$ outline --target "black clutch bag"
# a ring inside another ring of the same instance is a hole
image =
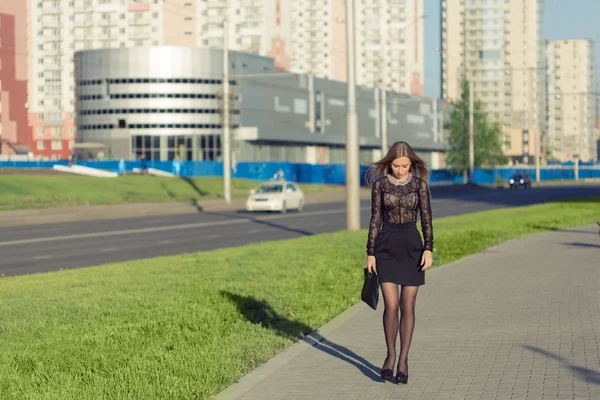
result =
[[[367,268],[364,268],[364,281],[361,293],[361,299],[368,305],[375,310],[376,310],[379,298],[379,286],[378,277],[376,274],[368,272]]]

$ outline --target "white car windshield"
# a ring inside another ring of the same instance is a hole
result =
[[[277,184],[273,185],[261,185],[256,192],[257,193],[281,193],[283,190],[283,185]]]

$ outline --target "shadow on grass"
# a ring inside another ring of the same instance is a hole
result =
[[[542,354],[547,357],[554,359],[560,362],[563,366],[571,369],[576,378],[583,382],[587,382],[594,385],[600,385],[600,373],[598,372],[584,367],[578,366],[570,362],[556,354],[546,350],[541,349],[535,346],[523,345],[523,349],[524,348],[533,352],[537,353]]]
[[[209,195],[209,192],[205,191],[198,187],[194,181],[188,177],[180,177],[180,178],[193,188],[195,192],[202,197]]]
[[[161,182],[161,186],[164,191],[168,194],[171,199],[173,199],[177,197],[177,195],[173,192],[169,190],[165,184]]]
[[[265,300],[258,300],[251,296],[244,296],[221,290],[221,294],[236,305],[241,315],[253,324],[258,324],[270,330],[283,337],[296,340],[300,340],[308,344],[314,348],[350,364],[354,366],[367,377],[376,382],[384,382],[379,375],[380,369],[362,357],[345,347],[337,344],[323,337],[316,331],[313,332],[310,327],[300,322],[291,320],[278,314]]]

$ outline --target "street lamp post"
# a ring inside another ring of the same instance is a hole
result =
[[[224,39],[223,54],[223,144],[223,152],[222,157],[223,161],[224,199],[227,204],[231,204],[231,162],[230,139],[230,104],[229,81],[229,54],[228,31],[228,21],[225,17],[223,24],[224,33],[223,34]]]
[[[347,229],[351,231],[355,231],[360,229],[359,175],[359,161],[358,157],[359,151],[356,105],[355,74],[355,45],[354,41],[355,37],[354,24],[354,0],[346,0],[346,30],[347,52],[347,76],[348,80],[347,99],[347,124],[346,147],[346,189]]]
[[[472,185],[474,182],[474,114],[474,102],[473,85],[473,81],[469,79],[469,181]]]

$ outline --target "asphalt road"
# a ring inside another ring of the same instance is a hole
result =
[[[35,273],[97,265],[112,262],[179,254],[237,246],[263,241],[287,239],[345,229],[345,203],[330,203],[329,204],[307,205],[302,213],[291,212],[287,214],[248,213],[244,211],[204,212],[196,214],[174,215],[127,219],[90,221],[9,227],[0,230],[0,273],[9,276]],[[432,205],[434,218],[500,208],[535,204],[563,198],[577,198],[600,195],[600,185],[579,186],[552,186],[514,191],[503,189],[468,188],[446,192],[432,188]],[[370,202],[364,200],[361,204],[361,228],[367,228],[370,216]]]

